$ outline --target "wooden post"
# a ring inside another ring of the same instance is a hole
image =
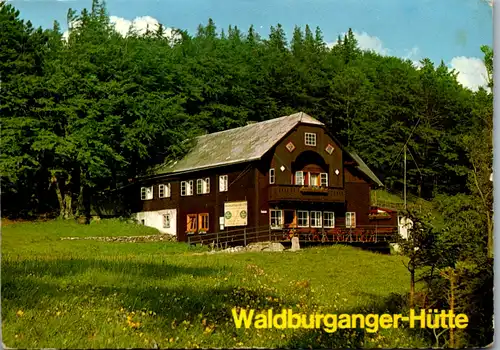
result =
[[[219,246],[219,234],[217,230],[216,235],[217,246]]]
[[[245,229],[244,227],[244,246],[248,245],[247,244],[246,227]]]

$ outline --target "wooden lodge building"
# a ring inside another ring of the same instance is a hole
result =
[[[138,179],[138,185],[134,188],[137,206],[134,210],[136,219],[143,224],[177,236],[177,241],[194,242],[201,241],[212,242],[237,241],[245,243],[258,240],[287,240],[293,235],[299,235],[301,240],[354,241],[372,241],[388,240],[397,230],[397,214],[389,210],[370,207],[370,188],[382,186],[381,182],[359,157],[342,146],[321,122],[304,113],[300,113],[198,137],[196,145],[183,159],[157,167],[152,174]]]

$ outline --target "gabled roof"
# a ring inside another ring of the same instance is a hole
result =
[[[381,181],[358,155],[350,150],[349,155],[358,163],[358,167],[357,165],[356,168],[367,176],[374,182],[378,185],[382,187],[384,186],[382,182]]]
[[[315,125],[324,127],[325,124],[302,112],[236,128],[197,137],[195,146],[184,158],[159,165],[150,171],[151,175],[171,175],[196,171],[252,161],[260,159],[295,127],[299,124]],[[358,156],[348,152],[358,164],[358,168],[375,182],[382,186],[381,182]]]

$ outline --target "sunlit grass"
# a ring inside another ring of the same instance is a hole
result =
[[[365,333],[361,330],[341,331],[331,334],[318,330],[235,329],[230,310],[235,306],[261,309],[290,307],[299,312],[336,312],[362,313],[392,311],[399,307],[393,293],[407,293],[410,278],[399,257],[372,253],[349,247],[337,246],[304,249],[298,252],[217,254],[209,255],[192,254],[205,250],[180,243],[111,243],[91,241],[60,241],[60,237],[80,235],[128,235],[151,234],[151,230],[142,226],[110,221],[87,226],[60,222],[24,223],[2,227],[2,309],[4,342],[11,347],[99,348],[200,347],[378,347],[411,347],[428,345],[421,339],[406,330],[385,330],[373,335]]]

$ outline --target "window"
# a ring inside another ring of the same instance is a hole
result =
[[[182,181],[181,184],[181,196],[188,196],[193,195],[193,180],[188,180],[190,181]]]
[[[316,146],[316,133],[305,133],[305,145],[308,146]]]
[[[269,171],[269,182],[270,184],[274,184],[275,182],[275,169],[273,168],[272,167]]]
[[[321,221],[322,213],[319,211],[311,211],[310,213],[311,227],[318,228],[322,227],[321,225]]]
[[[270,212],[270,224],[271,228],[282,228],[283,220],[283,214],[281,210],[275,210],[271,209]]]
[[[166,198],[171,196],[171,185],[169,184],[161,184],[158,186],[159,190],[159,198]]]
[[[198,179],[197,182],[197,194],[206,194],[210,192],[210,179],[208,178],[204,178],[206,179]]]
[[[167,214],[163,214],[163,228],[170,228],[170,215],[168,212]]]
[[[355,228],[356,226],[356,217],[355,212],[348,212],[347,211],[345,220],[346,224],[346,228]]]
[[[202,231],[207,232],[209,227],[209,223],[208,218],[209,220],[209,214],[207,213],[202,213],[204,214],[199,214],[198,219],[198,223],[199,231]]]
[[[295,184],[298,185],[304,186],[304,175],[302,171],[297,171],[295,174]]]
[[[141,187],[141,200],[149,200],[153,199],[153,186],[149,187]]]
[[[223,192],[228,191],[228,175],[223,175],[219,176],[219,192]]]
[[[328,228],[334,228],[335,226],[335,217],[334,212],[324,212],[323,215],[323,227]]]
[[[309,212],[307,211],[297,211],[298,228],[299,227],[309,227]]]
[[[188,214],[187,217],[187,232],[188,232],[192,233],[197,231],[197,215],[195,214]]]
[[[320,176],[320,186],[323,186],[328,187],[328,174],[326,173],[321,173]]]
[[[309,186],[319,186],[319,174],[309,173]]]

